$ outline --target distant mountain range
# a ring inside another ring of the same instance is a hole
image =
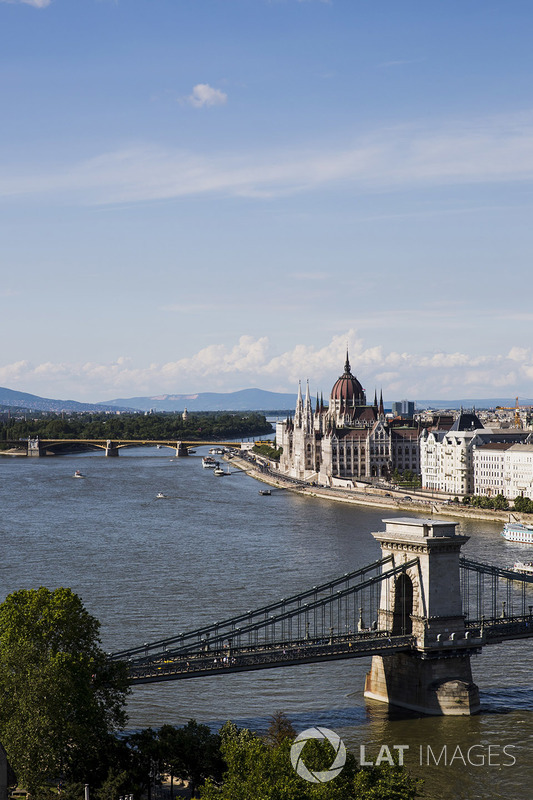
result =
[[[272,392],[259,389],[247,389],[228,393],[213,393],[171,394],[147,397],[137,397],[107,401],[108,406],[124,406],[145,411],[152,409],[159,411],[183,411],[185,407],[189,412],[200,411],[237,411],[254,410],[271,411],[294,410],[298,395]]]
[[[474,407],[480,410],[494,408],[497,406],[504,407],[515,407],[516,398],[490,398],[488,399],[470,399],[448,400],[416,400],[416,406],[417,410],[422,410],[427,408],[436,409],[460,409],[458,408],[470,409]],[[533,399],[521,398],[519,400],[520,405],[533,405]]]
[[[189,412],[200,411],[241,411],[258,410],[267,412],[295,410],[297,394],[271,392],[255,388],[226,393],[214,393],[166,394],[153,396],[116,399],[100,403],[85,403],[72,400],[56,400],[0,387],[0,406],[16,410],[50,411],[54,412],[69,411],[82,412],[125,411],[183,411],[185,407]],[[487,399],[439,400],[416,400],[417,409],[433,408],[438,409],[470,408],[474,406],[478,409],[491,408],[497,406],[514,407],[516,398],[491,398]],[[533,400],[520,398],[520,405],[533,405]],[[391,402],[387,401],[384,407],[391,408]]]
[[[88,412],[100,413],[104,411],[131,410],[133,408],[125,409],[120,409],[115,405],[86,403],[70,400],[60,400],[45,398],[31,394],[0,387],[0,405],[13,411],[43,411],[60,412],[65,411]]]

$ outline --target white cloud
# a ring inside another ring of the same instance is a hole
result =
[[[379,130],[344,147],[337,143],[325,145],[321,148],[255,152],[238,151],[212,155],[147,145],[131,145],[46,173],[35,165],[26,164],[17,169],[9,164],[0,165],[0,196],[31,195],[66,195],[78,202],[92,204],[125,203],[176,198],[205,194],[221,194],[238,197],[261,198],[316,191],[336,185],[349,186],[352,192],[361,193],[434,186],[515,182],[524,183],[533,181],[533,113],[509,117],[458,121],[436,128],[413,124]]]
[[[32,6],[36,8],[46,8],[51,4],[52,0],[0,0],[0,2],[17,3],[27,4]]]
[[[298,344],[282,353],[273,353],[267,337],[241,336],[234,345],[212,344],[191,355],[167,362],[138,366],[130,358],[121,357],[110,363],[87,362],[78,364],[46,362],[38,365],[22,361],[0,367],[0,385],[47,396],[97,401],[117,397],[207,391],[232,391],[244,388],[257,387],[279,391],[295,391],[299,380],[309,379],[312,392],[321,391],[327,397],[334,381],[343,371],[347,345],[352,370],[362,383],[369,399],[373,399],[374,389],[382,389],[386,398],[439,399],[469,397],[485,398],[497,395],[531,397],[533,393],[533,355],[531,350],[515,346],[509,353],[493,356],[476,354],[438,352],[427,354],[386,351],[380,346],[367,347],[354,329],[349,329],[319,348],[308,344]]]
[[[227,101],[227,94],[219,90],[212,87],[208,84],[198,84],[193,87],[192,94],[187,99],[190,104],[197,108],[224,105]]]

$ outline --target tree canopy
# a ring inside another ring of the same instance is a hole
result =
[[[124,706],[128,688],[127,675],[123,664],[109,662],[100,646],[98,620],[89,614],[76,594],[66,587],[52,590],[42,587],[36,590],[20,590],[8,596],[0,607],[0,737],[20,783],[34,795],[49,781],[87,781],[90,774],[96,772],[113,733],[125,724]]]
[[[45,439],[71,439],[75,438],[98,439],[116,439],[217,440],[230,439],[268,433],[272,431],[271,425],[262,414],[255,412],[231,412],[209,413],[211,412],[189,414],[185,421],[179,413],[163,413],[145,414],[137,413],[105,414],[70,414],[64,417],[55,414],[36,419],[14,420],[6,420],[0,423],[0,441],[39,436]]]
[[[201,796],[205,800],[249,800],[254,797],[263,800],[412,800],[419,796],[417,783],[403,768],[389,765],[360,769],[353,754],[348,753],[346,763],[341,773],[329,782],[316,784],[305,781],[293,769],[290,758],[291,736],[278,736],[281,726],[279,718],[272,721],[269,731],[275,735],[263,738],[245,729],[239,729],[232,723],[228,723],[221,729],[221,749],[227,768],[221,784],[209,779],[205,783]],[[307,742],[304,749],[306,765],[314,769],[327,769],[333,760],[334,754],[330,744],[316,740]]]

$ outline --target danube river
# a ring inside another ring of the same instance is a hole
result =
[[[0,457],[1,557],[2,597],[19,588],[69,586],[81,596],[88,610],[102,621],[102,643],[109,652],[168,636],[297,592],[377,559],[380,551],[370,532],[384,529],[382,518],[394,514],[274,490],[270,497],[258,495],[261,485],[240,470],[219,479],[201,466],[200,454],[177,460],[169,449],[123,449],[119,458],[105,458],[100,454],[33,459],[18,457]],[[359,759],[362,744],[368,761],[376,758],[382,746],[403,746],[406,766],[425,781],[426,795],[434,800],[493,800],[497,798],[530,799],[533,779],[533,690],[531,686],[532,641],[490,647],[473,660],[474,677],[481,690],[483,713],[471,718],[425,718],[391,715],[381,703],[367,703],[363,697],[364,676],[369,666],[369,659],[278,669],[135,688],[129,702],[130,728],[185,723],[190,717],[214,726],[229,718],[259,731],[267,727],[269,715],[278,710],[285,711],[298,731],[319,724],[336,730]],[[471,537],[463,552],[471,558],[503,565],[533,555],[525,546],[504,542],[498,524],[461,520],[459,529]],[[74,469],[80,469],[86,477],[74,480]],[[440,766],[434,766],[432,755],[440,756]],[[159,491],[168,499],[155,500]]]

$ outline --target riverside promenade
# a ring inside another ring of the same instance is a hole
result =
[[[429,515],[437,514],[457,518],[465,518],[505,523],[509,521],[511,515],[514,521],[530,522],[528,515],[507,511],[466,507],[459,503],[452,503],[432,497],[420,490],[406,492],[369,486],[364,489],[348,489],[319,486],[296,480],[280,474],[275,470],[257,463],[252,455],[245,456],[238,454],[231,458],[232,465],[241,469],[254,478],[276,489],[295,492],[303,495],[356,505],[382,508],[392,511],[405,511]],[[405,498],[410,496],[411,500]]]

